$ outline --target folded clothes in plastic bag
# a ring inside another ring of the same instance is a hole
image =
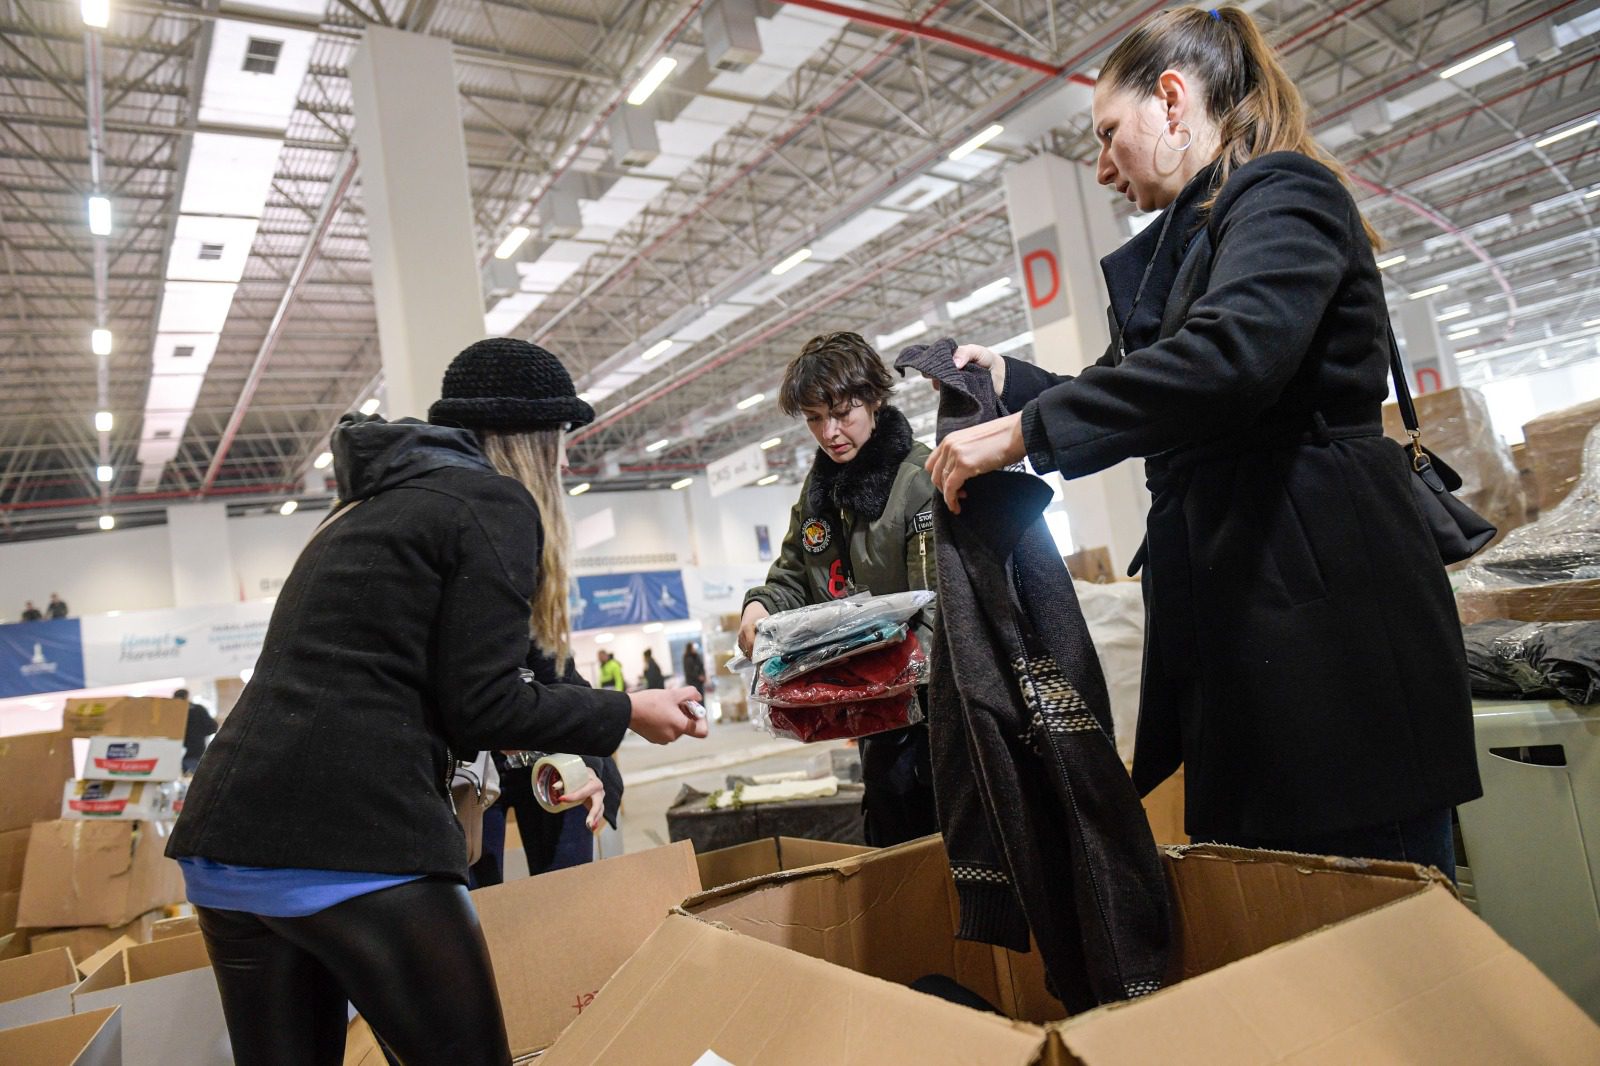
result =
[[[1521,696],[1531,698],[1560,698],[1579,705],[1600,704],[1600,622],[1579,622],[1523,623],[1493,620],[1466,627],[1464,635],[1473,694],[1480,697]]]
[[[800,650],[775,655],[761,664],[760,678],[769,682],[784,683],[831,663],[846,661],[904,641],[909,633],[907,626],[899,623],[884,622],[862,631],[831,642]]]
[[[768,617],[758,623],[751,659],[758,664],[777,655],[796,652],[835,643],[886,623],[905,624],[936,599],[935,593],[923,590],[879,596],[865,594],[782,612]]]
[[[775,736],[810,742],[861,737],[915,724],[924,718],[914,692],[873,700],[806,707],[770,706],[756,699],[750,701],[752,720]]]
[[[857,702],[907,693],[925,680],[927,668],[926,657],[914,635],[905,635],[902,639],[849,658],[832,660],[825,665],[809,670],[790,680],[780,682],[764,674],[757,679],[753,695],[770,706],[798,707]]]

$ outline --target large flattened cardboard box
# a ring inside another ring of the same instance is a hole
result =
[[[180,866],[163,854],[171,826],[163,822],[98,822],[79,820],[59,820],[36,823],[30,836],[18,917],[19,925],[35,927],[117,926],[129,923],[146,912],[186,898]]]
[[[763,875],[827,863],[869,852],[871,848],[861,845],[778,836],[706,852],[695,856],[701,885],[707,889],[729,885]]]
[[[33,1024],[0,1031],[0,1063],[33,1066],[122,1066],[121,1043],[121,1014],[116,1008],[111,1008],[57,1018]]]
[[[123,1058],[127,1066],[231,1066],[233,1059],[216,980],[200,933],[127,948],[109,959],[73,990],[73,1010],[78,1013],[120,1006],[123,1019]]]
[[[1595,1062],[1600,1029],[1535,968],[1464,907],[1437,874],[1404,864],[1318,858],[1209,846],[1163,850],[1173,900],[1176,948],[1169,987],[1150,996],[1068,1018],[1046,991],[1036,952],[1023,955],[954,939],[956,900],[941,842],[930,838],[835,863],[703,893],[671,915],[542,1059],[544,1066],[624,1062],[694,1062],[709,1051],[735,1066],[785,1066],[803,1062],[901,1066],[1116,1066],[1168,1062],[1229,1064],[1442,1062],[1474,1064]],[[1005,1013],[974,1011],[904,987],[933,973],[955,979]]]
[[[72,955],[63,948],[45,953],[29,955],[0,962],[0,1030],[55,1018],[72,1012],[71,994],[79,979]]]
[[[35,822],[53,819],[58,814],[64,783],[73,777],[71,739],[60,733],[51,732],[0,737],[0,832],[25,830]]]
[[[572,1020],[586,1011],[600,988],[652,933],[672,908],[701,889],[692,847],[684,842],[483,888],[471,893],[491,957],[513,1055],[519,1057],[547,1048]]]

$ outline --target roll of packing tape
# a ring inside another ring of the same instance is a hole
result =
[[[568,754],[556,754],[543,756],[534,765],[532,776],[532,788],[537,801],[547,812],[558,813],[580,805],[581,801],[565,801],[563,797],[582,788],[589,780],[589,769],[580,756]]]

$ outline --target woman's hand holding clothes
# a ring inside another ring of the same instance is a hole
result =
[[[737,643],[740,650],[746,657],[751,656],[758,622],[770,616],[770,612],[760,601],[753,601],[746,606],[741,619],[740,628],[737,637]]]
[[[1006,377],[1006,363],[1003,357],[985,346],[973,344],[965,344],[957,347],[953,357],[953,363],[956,369],[962,369],[969,365],[976,365],[990,370],[994,391],[998,397],[1004,392]],[[930,382],[937,392],[939,386],[939,381],[930,378]]]
[[[704,738],[708,732],[706,719],[695,717],[681,705],[702,699],[701,693],[691,686],[663,690],[646,690],[627,694],[633,706],[629,728],[651,743],[666,744],[685,736]]]
[[[961,489],[968,479],[1003,468],[1022,460],[1026,454],[1026,447],[1021,428],[1021,414],[1015,414],[950,434],[942,440],[925,465],[931,476],[935,489],[942,494],[947,505],[953,513],[960,513],[960,501],[965,494]]]

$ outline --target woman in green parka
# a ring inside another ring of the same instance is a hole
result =
[[[932,529],[933,483],[924,466],[931,451],[914,440],[907,418],[889,403],[894,381],[882,359],[859,334],[838,331],[813,338],[786,370],[780,394],[780,408],[791,417],[803,417],[819,448],[792,515],[779,558],[770,569],[766,584],[746,593],[739,637],[740,648],[750,654],[757,622],[773,613],[861,593],[882,595],[936,587],[936,567]],[[865,839],[874,846],[885,846],[938,831],[931,785],[926,724],[867,737],[860,742],[865,788]],[[919,617],[913,629],[924,648],[930,647],[931,611]]]

